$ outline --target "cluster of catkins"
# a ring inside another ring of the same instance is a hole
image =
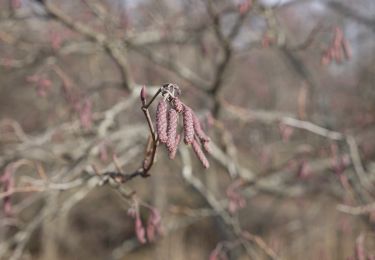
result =
[[[334,30],[334,37],[332,42],[328,48],[323,54],[322,59],[321,57],[321,62],[323,65],[327,65],[331,63],[333,61],[337,61],[335,62],[340,63],[345,59],[349,60],[351,57],[351,50],[349,44],[349,42],[345,39],[344,34],[341,28],[336,27]]]
[[[200,122],[197,116],[191,108],[183,103],[178,97],[179,91],[178,87],[172,84],[167,84],[162,89],[163,98],[159,102],[157,106],[156,117],[156,129],[159,141],[166,146],[170,159],[174,159],[179,144],[181,140],[181,134],[178,133],[179,116],[182,114],[183,124],[183,140],[186,145],[191,145],[195,153],[205,168],[209,168],[209,163],[202,148],[207,152],[209,152],[209,138],[203,130]]]

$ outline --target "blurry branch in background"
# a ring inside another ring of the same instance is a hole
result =
[[[234,50],[233,49],[232,42],[238,34],[248,14],[251,9],[251,5],[245,11],[238,14],[234,23],[226,35],[223,32],[223,28],[222,19],[220,14],[215,8],[213,0],[208,0],[206,6],[208,15],[210,16],[212,28],[215,34],[216,39],[220,47],[222,56],[220,60],[214,66],[214,74],[212,83],[210,85],[208,92],[212,97],[214,101],[214,106],[212,110],[213,115],[216,117],[218,116],[220,108],[219,93],[223,85],[225,84],[224,79],[226,75],[226,71],[233,55]]]
[[[375,203],[371,203],[371,204],[364,205],[356,207],[353,207],[345,205],[341,205],[341,204],[337,206],[337,209],[342,212],[350,214],[355,215],[369,214],[375,211]]]
[[[367,16],[361,14],[353,8],[349,7],[346,5],[338,1],[328,1],[326,4],[327,6],[336,12],[337,12],[343,16],[354,20],[359,23],[364,25],[371,29],[374,33],[375,31],[375,19],[372,17],[365,17]]]
[[[129,48],[143,55],[147,58],[154,63],[163,67],[173,72],[182,79],[186,81],[194,86],[199,86],[198,90],[199,89],[203,89],[203,90],[207,89],[207,84],[208,86],[207,80],[203,79],[194,72],[182,64],[172,60],[170,58],[166,58],[161,54],[156,53],[152,51],[142,47],[138,48],[137,46],[134,46],[131,42],[127,42]]]
[[[15,143],[8,144],[8,148],[4,154],[0,156],[1,165],[5,165],[5,172],[10,172],[1,176],[1,181],[13,180],[15,168],[22,164],[35,164],[37,172],[41,178],[37,179],[22,176],[18,182],[7,186],[5,191],[0,193],[0,197],[8,202],[16,193],[37,192],[33,197],[31,193],[29,198],[38,198],[38,193],[44,196],[31,202],[34,204],[43,199],[48,201],[39,214],[28,223],[20,224],[13,236],[0,243],[0,256],[13,260],[20,259],[23,255],[29,240],[31,239],[36,230],[40,228],[46,220],[52,220],[55,216],[68,211],[94,188],[103,184],[105,176],[82,175],[89,162],[88,157],[93,154],[98,142],[96,136],[86,137],[87,144],[76,145],[73,153],[69,141],[61,145],[51,142],[56,134],[61,133],[75,142],[73,137],[84,136],[84,131],[80,127],[80,121],[76,120],[64,123],[53,128],[49,128],[43,133],[36,136],[26,135],[19,124],[5,119],[2,124],[10,125],[18,139]],[[131,107],[138,96],[139,91],[136,96],[132,95],[125,100],[120,102],[105,112],[98,112],[93,115],[94,121],[99,123],[98,135],[105,134],[108,140],[114,140],[118,139],[126,146],[134,146],[137,141],[133,132],[142,134],[135,124],[125,131],[121,130],[108,132],[108,129],[117,115]],[[55,70],[68,89],[74,85],[71,80],[59,67],[55,66]],[[78,190],[61,204],[57,202],[59,191]],[[125,158],[121,157],[121,163],[115,165],[119,168],[140,153],[130,150],[125,154]],[[73,157],[77,155],[79,159],[69,166],[62,164],[64,154],[68,154]],[[56,168],[48,171],[49,178],[42,177],[44,172],[42,162],[46,164],[54,164]],[[111,187],[117,183],[109,180]],[[27,159],[15,160],[15,158],[29,158]],[[16,204],[9,210],[16,209]],[[138,173],[131,176],[140,175]],[[131,194],[130,190],[127,194]]]
[[[103,47],[107,51],[120,67],[121,69],[125,86],[128,90],[132,90],[134,87],[134,83],[131,78],[127,61],[127,48],[137,51],[148,58],[153,62],[166,68],[172,71],[185,80],[195,86],[199,86],[204,89],[207,85],[206,81],[202,79],[189,69],[183,65],[175,62],[170,59],[166,59],[162,56],[149,51],[145,48],[139,48],[138,45],[142,45],[146,43],[141,40],[136,40],[142,38],[147,39],[156,33],[157,37],[162,40],[164,38],[160,38],[161,32],[152,32],[141,33],[141,36],[135,35],[136,39],[132,40],[135,37],[130,35],[123,39],[116,39],[94,30],[78,21],[76,21],[65,13],[51,1],[47,0],[44,5],[47,11],[50,15],[70,28],[88,38],[93,40]]]
[[[307,86],[305,96],[309,98],[306,100],[305,105],[307,112],[303,114],[305,117],[310,118],[310,117],[313,112],[313,108],[314,92],[316,88],[316,84],[314,79],[301,58],[298,57],[294,52],[290,50],[286,47],[280,47],[280,52],[284,59],[285,58],[287,64],[291,67],[291,71],[295,73],[305,84]],[[304,119],[306,118],[302,118],[300,119]]]
[[[319,22],[318,23],[311,31],[307,37],[303,42],[298,44],[294,46],[288,46],[287,48],[292,51],[303,51],[307,49],[308,47],[312,45],[312,44],[316,39],[318,34],[322,29],[322,24],[323,23]]]
[[[70,166],[58,168],[50,172],[51,178],[46,178],[42,164],[36,162],[36,169],[42,180],[29,180],[24,187],[19,182],[13,183],[13,176],[15,169],[24,164],[34,164],[33,159],[14,161],[17,154],[17,148],[2,159],[3,163],[10,160],[5,169],[1,179],[5,191],[0,193],[0,198],[4,200],[4,207],[9,214],[13,213],[11,199],[17,193],[37,192],[45,195],[52,200],[51,204],[47,203],[40,214],[15,234],[13,238],[0,244],[0,256],[6,256],[11,253],[10,260],[20,259],[24,252],[26,245],[38,227],[47,220],[53,219],[58,213],[65,215],[77,203],[87,196],[90,191],[96,187],[107,184],[127,200],[135,201],[134,192],[127,188],[123,184],[138,176],[148,177],[156,155],[156,149],[159,143],[159,138],[154,126],[149,110],[150,106],[160,94],[173,105],[173,109],[182,109],[180,105],[186,110],[186,105],[182,103],[177,104],[176,99],[180,92],[178,86],[171,84],[167,84],[162,87],[158,88],[148,101],[145,86],[140,92],[141,107],[147,122],[150,137],[147,143],[141,168],[131,173],[123,173],[122,169],[123,165],[134,159],[135,155],[139,155],[139,151],[133,154],[127,153],[118,159],[116,154],[112,159],[116,171],[110,170],[108,166],[103,170],[96,167],[96,163],[90,163],[90,158],[98,145],[98,140],[102,139],[104,134],[108,140],[114,137],[131,146],[137,146],[137,140],[130,135],[142,134],[144,131],[134,130],[134,126],[116,131],[109,131],[110,126],[114,123],[115,116],[131,107],[135,97],[131,96],[109,109],[94,116],[94,126],[97,130],[92,132],[94,136],[87,138],[87,144],[76,147],[74,152],[78,153],[78,158]],[[51,130],[39,137],[30,137],[19,140],[15,147],[31,143],[31,146],[54,151],[54,145],[50,142],[55,132]],[[73,87],[73,82],[57,65],[54,69],[68,89]],[[85,131],[71,122],[66,125],[68,132],[64,134],[84,135]],[[60,208],[56,201],[59,197],[57,192],[77,190],[69,199],[65,199]],[[184,117],[184,129],[186,137],[186,127],[194,129],[198,138],[206,138],[193,120],[190,126],[185,126],[185,115]],[[62,148],[67,151],[59,151],[58,153],[70,153],[69,144],[64,147],[58,147],[57,151]],[[46,163],[57,163],[56,158],[43,158]],[[136,232],[143,229],[142,223],[136,227]],[[137,213],[136,224],[140,221],[139,213]],[[156,210],[145,204],[154,214]],[[138,239],[143,238],[137,232]],[[13,245],[17,248],[12,252]],[[150,240],[154,237],[148,234]],[[34,142],[40,138],[41,142]],[[138,198],[135,203],[140,203]],[[70,128],[76,128],[74,132]],[[208,138],[203,142],[209,142]],[[86,166],[92,165],[92,169]],[[24,157],[29,158],[25,153]],[[177,150],[178,143],[175,144]],[[54,156],[59,156],[55,152]],[[66,170],[69,174],[65,175]]]
[[[244,247],[249,257],[254,257],[251,247],[249,247],[248,242],[249,241],[255,244],[259,248],[271,259],[278,259],[278,257],[274,251],[259,237],[252,234],[247,231],[243,231],[237,218],[231,216],[224,205],[220,201],[215,198],[214,194],[210,192],[206,186],[196,177],[193,174],[193,168],[191,164],[191,160],[187,149],[184,147],[180,149],[183,166],[182,171],[182,176],[186,182],[192,186],[195,190],[199,192],[201,196],[205,199],[208,205],[217,213],[221,220],[231,231],[239,241],[241,241],[242,246]]]
[[[129,90],[131,90],[134,88],[134,84],[132,80],[130,75],[127,61],[126,50],[120,42],[115,40],[110,40],[106,35],[96,31],[78,21],[76,21],[72,18],[67,15],[50,0],[46,0],[43,4],[47,11],[49,15],[61,22],[70,28],[86,37],[95,41],[103,47],[115,61],[121,69],[123,79],[124,87]]]
[[[308,121],[303,121],[287,116],[281,116],[277,113],[267,112],[266,114],[255,111],[254,110],[246,109],[230,104],[224,100],[222,100],[225,110],[232,115],[245,122],[281,123],[291,127],[301,129],[337,142],[341,142],[345,143],[349,151],[350,158],[360,185],[363,187],[354,189],[358,199],[358,203],[368,203],[375,188],[373,182],[374,180],[370,179],[370,174],[366,172],[361,159],[355,138],[351,135],[345,135],[345,134],[327,129]],[[355,181],[352,185],[356,185]]]

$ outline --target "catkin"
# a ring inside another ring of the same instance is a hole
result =
[[[173,97],[171,101],[172,107],[179,113],[181,113],[183,111],[184,107],[184,106],[181,100],[177,97]]]
[[[174,149],[168,149],[168,154],[170,159],[174,159],[176,155],[177,151],[177,149],[179,145],[181,138],[182,137],[178,134],[176,137],[175,142],[173,148]]]
[[[209,138],[203,130],[202,128],[199,120],[195,113],[193,113],[193,121],[194,129],[195,133],[201,141],[202,142],[208,142],[210,140]]]
[[[170,108],[168,112],[168,120],[167,135],[168,137],[166,145],[168,149],[169,150],[173,150],[175,145],[176,137],[177,133],[178,121],[178,114],[176,110],[172,108]]]
[[[210,142],[209,141],[206,141],[202,142],[202,144],[204,149],[207,153],[211,153],[211,149]]]
[[[193,114],[191,108],[187,107],[189,106],[184,106],[183,117],[183,124],[184,136],[184,140],[185,144],[192,144],[194,139],[194,131]]]
[[[160,100],[157,106],[156,117],[156,126],[157,134],[161,143],[166,143],[168,139],[167,132],[167,127],[168,123],[167,116],[167,105],[166,101],[162,99],[163,100]]]
[[[195,138],[192,143],[192,147],[197,157],[201,162],[202,164],[205,168],[209,168],[209,164],[208,160],[203,152],[199,143]]]

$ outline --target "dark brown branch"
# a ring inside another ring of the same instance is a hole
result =
[[[210,16],[212,20],[212,24],[215,35],[223,52],[223,57],[221,61],[216,65],[214,75],[214,79],[210,86],[208,93],[212,95],[214,99],[213,115],[216,117],[218,116],[220,107],[220,101],[218,96],[221,89],[224,83],[225,73],[227,69],[231,59],[233,55],[233,49],[231,43],[235,38],[238,34],[244,22],[248,12],[238,15],[237,19],[235,23],[227,36],[222,33],[220,17],[214,10],[212,1],[207,1],[207,11]]]
[[[157,147],[159,142],[153,125],[150,113],[148,108],[156,98],[161,92],[161,87],[158,90],[148,103],[145,96],[141,96],[142,107],[141,108],[145,116],[149,129],[151,138],[149,138],[146,148],[145,155],[143,160],[142,167],[138,169],[133,173],[125,174],[119,171],[117,172],[107,172],[102,174],[109,177],[115,180],[120,183],[125,183],[129,181],[138,176],[145,178],[150,176],[149,171],[153,165],[155,158]],[[142,91],[146,91],[143,88]]]

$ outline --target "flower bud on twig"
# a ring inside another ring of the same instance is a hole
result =
[[[160,100],[157,107],[156,116],[156,124],[157,132],[159,139],[161,143],[166,143],[168,139],[167,132],[167,127],[168,123],[167,118],[167,105],[166,101],[162,99],[163,100]]]
[[[147,98],[146,90],[145,86],[143,86],[140,93],[140,98],[142,102],[142,104],[145,104],[146,102],[146,96]]]

